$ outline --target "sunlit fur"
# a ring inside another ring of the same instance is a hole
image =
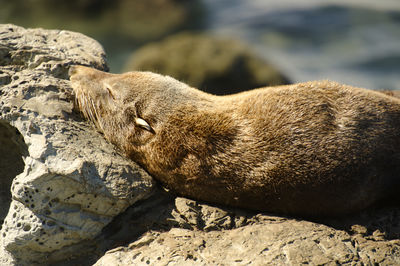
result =
[[[70,69],[72,86],[75,92],[77,103],[83,114],[96,125],[109,141],[118,146],[128,157],[137,162],[153,176],[178,194],[196,199],[259,210],[307,216],[322,215],[339,215],[363,209],[385,196],[400,194],[400,100],[374,91],[343,85],[328,81],[319,81],[283,86],[263,88],[228,96],[216,96],[204,93],[172,78],[148,72],[133,72],[122,74],[111,74],[84,67],[77,66]]]

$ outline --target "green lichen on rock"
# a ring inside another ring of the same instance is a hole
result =
[[[181,33],[170,37],[160,42],[147,45],[137,50],[132,56],[125,66],[124,70],[129,71],[134,70],[151,71],[171,76],[203,90],[218,94],[227,94],[263,86],[286,84],[288,83],[288,79],[272,66],[256,55],[247,47],[237,41],[228,39],[219,39],[205,35],[186,33]]]

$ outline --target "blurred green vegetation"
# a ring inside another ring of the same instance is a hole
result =
[[[215,94],[227,94],[264,86],[270,86],[288,83],[288,79],[269,64],[256,55],[247,47],[235,40],[211,37],[204,34],[199,34],[181,33],[169,37],[162,41],[144,46],[135,52],[124,68],[125,71],[139,70],[142,71],[151,71],[171,76],[183,81],[190,85]]]
[[[0,0],[1,9],[0,14],[1,23],[14,23],[26,27],[38,27],[64,29],[79,31],[99,38],[118,36],[122,36],[133,41],[142,42],[159,38],[177,30],[195,27],[201,25],[201,6],[199,1],[169,0],[115,0],[113,1],[103,0],[13,0]]]

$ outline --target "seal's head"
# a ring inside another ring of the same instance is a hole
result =
[[[93,122],[109,141],[121,148],[124,153],[131,154],[133,148],[146,144],[155,136],[163,119],[168,116],[175,105],[180,102],[186,101],[190,102],[194,93],[198,93],[194,89],[168,76],[164,76],[149,72],[130,72],[122,74],[112,74],[103,72],[92,68],[77,65],[70,67],[69,74],[77,105],[85,117]]]

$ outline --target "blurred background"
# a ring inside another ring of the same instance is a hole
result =
[[[170,75],[191,85],[213,93],[226,94],[261,86],[283,84],[322,79],[328,79],[351,85],[373,89],[400,89],[400,0],[277,0],[113,0],[0,0],[0,23],[10,23],[29,28],[64,29],[80,32],[99,41],[105,49],[111,72],[118,73],[131,70],[149,70]]]

